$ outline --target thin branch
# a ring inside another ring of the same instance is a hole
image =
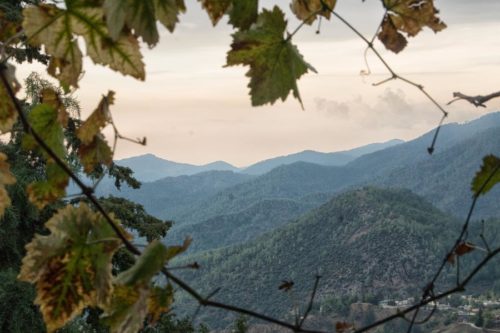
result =
[[[304,323],[310,313],[311,309],[312,311],[313,304],[317,290],[319,285],[319,281],[321,278],[321,276],[320,275],[316,275],[314,284],[309,302],[307,307],[298,325],[299,330],[300,329]]]
[[[454,92],[453,95],[454,99],[447,103],[447,105],[449,105],[459,100],[463,100],[467,101],[477,107],[486,107],[485,103],[490,100],[494,98],[500,97],[500,91],[496,92],[495,92],[488,95],[481,95],[471,96],[463,94],[459,92]]]
[[[436,130],[434,138],[428,150],[430,155],[434,150],[435,145],[439,130],[443,122],[443,119],[448,116],[448,112],[427,92],[421,84],[418,84],[396,73],[374,46],[374,37],[372,40],[368,40],[362,33],[349,22],[331,8],[324,0],[320,0],[324,8],[328,9],[328,10],[351,30],[361,39],[366,43],[368,49],[370,49],[389,72],[391,75],[391,79],[385,80],[377,84],[381,84],[391,80],[392,79],[398,79],[406,83],[415,87],[421,91],[426,97],[430,101],[440,110],[443,116]]]

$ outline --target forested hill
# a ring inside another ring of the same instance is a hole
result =
[[[435,205],[458,216],[462,216],[470,200],[469,184],[474,172],[478,170],[482,157],[487,154],[498,152],[498,142],[500,142],[500,113],[494,113],[463,125],[451,124],[444,126],[441,130],[436,150],[431,157],[427,152],[427,148],[431,141],[434,130],[417,139],[363,156],[343,167],[324,166],[301,162],[279,167],[261,176],[251,176],[239,173],[214,171],[190,176],[171,177],[150,183],[144,183],[140,190],[123,189],[119,192],[112,192],[117,196],[122,196],[144,205],[149,213],[164,219],[173,219],[176,223],[176,228],[183,225],[203,222],[218,217],[237,214],[246,210],[264,200],[283,200],[302,201],[312,199],[312,204],[317,204],[336,193],[353,187],[374,184],[385,186],[404,187],[423,195]],[[477,216],[495,216],[498,212],[498,206],[491,198],[494,194],[481,199]]]
[[[315,274],[320,271],[322,278],[318,292],[319,302],[333,296],[355,293],[361,294],[378,293],[383,295],[404,293],[411,290],[415,292],[441,261],[447,245],[458,226],[455,220],[444,214],[419,197],[406,190],[385,190],[373,188],[364,188],[340,195],[332,200],[295,221],[246,244],[198,254],[182,259],[187,262],[197,261],[203,269],[195,272],[184,272],[186,278],[205,294],[222,287],[215,299],[227,302],[238,300],[239,305],[259,310],[274,316],[283,317],[292,307],[292,299],[307,300],[307,293],[312,286]],[[283,279],[294,281],[293,295],[277,289]],[[205,312],[205,320],[214,315],[210,312]]]
[[[372,184],[406,188],[423,195],[439,208],[460,216],[464,215],[471,197],[470,182],[481,163],[483,156],[493,153],[499,154],[500,130],[500,113],[496,113],[464,125],[453,124],[442,127],[438,148],[431,156],[426,151],[432,139],[433,131],[412,141],[369,154],[361,157],[343,167],[330,167],[300,162],[276,168],[266,174],[224,189],[213,196],[193,205],[187,210],[174,217],[180,224],[200,222],[212,217],[240,212],[259,201],[264,199],[279,198],[297,199],[307,195],[318,193],[332,194],[349,188]],[[496,216],[499,211],[498,205],[490,198],[481,201],[477,216]]]
[[[135,190],[129,187],[123,186],[120,191],[115,189],[111,190],[112,186],[106,189],[101,189],[99,193],[103,195],[111,194],[115,196],[126,198],[143,205],[149,213],[155,216],[166,219],[171,219],[189,210],[198,202],[215,195],[224,189],[249,180],[253,178],[254,176],[226,171],[210,171],[189,176],[167,177],[157,181],[148,183],[143,183],[140,189]]]

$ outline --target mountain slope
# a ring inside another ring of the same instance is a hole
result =
[[[430,132],[412,141],[401,144],[370,154],[364,155],[342,167],[324,166],[301,162],[278,167],[265,174],[221,191],[212,197],[191,206],[189,210],[181,212],[175,217],[182,223],[197,223],[215,216],[236,213],[247,208],[262,199],[281,198],[295,199],[316,193],[334,194],[349,188],[372,184],[376,184],[408,188],[424,196],[434,204],[443,209],[461,216],[470,201],[469,185],[473,175],[478,169],[483,156],[490,153],[500,153],[500,113],[495,113],[466,124],[450,124],[443,127],[438,142],[438,148],[432,156],[427,153],[427,148],[434,134]],[[480,204],[483,208],[479,210],[482,216],[495,216],[499,209],[491,199],[484,199]],[[449,166],[443,169],[443,165]]]
[[[218,287],[223,287],[214,299],[233,303],[236,299],[238,304],[262,311],[271,315],[281,317],[291,309],[290,295],[277,289],[282,280],[294,280],[294,299],[305,300],[318,270],[323,277],[318,291],[319,300],[328,296],[357,293],[403,294],[413,287],[419,287],[440,262],[445,250],[443,244],[451,238],[450,234],[456,227],[456,221],[437,210],[421,198],[405,190],[384,190],[372,188],[365,188],[340,195],[331,201],[297,220],[246,244],[198,254],[187,257],[182,261],[197,261],[203,269],[195,273],[185,272],[184,277],[206,294]]]
[[[233,214],[217,216],[201,222],[197,224],[189,224],[171,230],[167,236],[167,242],[178,243],[188,235],[194,240],[188,250],[190,252],[201,251],[245,242],[251,240],[268,231],[276,228],[288,222],[298,216],[315,207],[326,199],[319,202],[298,200],[276,199],[263,200],[245,210]]]
[[[227,171],[211,171],[188,176],[167,177],[157,181],[148,183],[143,183],[140,189],[136,190],[127,187],[123,187],[119,192],[115,190],[101,195],[114,194],[112,195],[123,197],[143,205],[148,213],[159,218],[167,219],[171,219],[177,215],[179,211],[188,211],[197,202],[214,195],[224,189],[249,180],[253,176]]]
[[[362,155],[367,154],[393,146],[404,142],[401,140],[394,139],[383,143],[375,143],[360,147],[351,150],[329,153],[325,153],[308,150],[293,154],[273,158],[256,163],[244,169],[243,172],[250,174],[258,175],[266,173],[279,166],[291,164],[297,162],[304,162],[330,166],[337,166],[344,165]]]

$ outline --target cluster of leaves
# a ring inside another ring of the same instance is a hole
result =
[[[95,178],[102,177],[104,168],[116,179],[118,185],[123,179],[134,186],[139,185],[130,178],[130,170],[113,166],[113,152],[102,132],[105,126],[113,125],[110,108],[114,101],[114,92],[110,91],[102,98],[94,112],[84,122],[70,114],[65,94],[77,88],[83,69],[83,46],[92,62],[141,80],[145,80],[145,68],[140,48],[140,40],[152,48],[159,41],[158,22],[171,32],[175,30],[180,14],[187,10],[183,0],[72,0],[52,3],[33,1],[3,1],[0,10],[0,39],[2,83],[0,87],[0,133],[14,133],[18,119],[23,126],[22,147],[44,170],[45,176],[30,183],[26,188],[30,200],[39,210],[59,201],[65,196],[70,177],[75,177],[75,172],[67,165],[81,165],[86,174]],[[161,319],[161,314],[169,309],[173,300],[173,286],[153,286],[152,279],[173,257],[186,250],[189,240],[180,246],[167,247],[157,240],[158,235],[164,236],[168,227],[153,219],[136,220],[123,226],[136,228],[150,243],[141,255],[133,260],[129,268],[113,277],[113,257],[130,237],[115,217],[108,218],[94,211],[84,202],[66,204],[46,222],[49,235],[36,235],[28,246],[19,278],[36,285],[37,295],[35,302],[39,305],[49,331],[53,331],[74,318],[87,305],[104,309],[104,320],[114,332],[135,332],[141,328],[146,318],[153,322]],[[315,69],[306,62],[292,41],[295,32],[289,33],[285,14],[279,6],[259,10],[259,0],[198,0],[215,26],[226,14],[235,30],[227,59],[227,66],[247,65],[252,105],[262,105],[286,99],[290,93],[301,102],[297,81],[304,74]],[[386,12],[378,37],[389,50],[399,53],[406,45],[406,37],[416,36],[425,26],[436,32],[445,28],[432,1],[398,0],[381,0]],[[21,104],[15,98],[21,87],[15,76],[15,68],[5,61],[12,56],[19,61],[35,59],[47,64],[47,72],[59,82],[61,89],[43,85],[33,94],[37,100],[31,107],[21,110]],[[305,24],[312,24],[318,17],[331,18],[336,0],[291,0],[291,11]],[[12,202],[5,188],[15,182],[5,155],[0,153],[0,216]],[[489,157],[474,182],[475,195],[483,194],[498,181],[497,177],[486,185],[479,185],[482,179],[489,179],[488,172],[498,169],[498,157]],[[118,216],[125,222],[139,217],[141,210],[133,207],[138,216]],[[107,208],[111,210],[122,202],[110,198]],[[81,187],[85,195],[90,196],[91,189]]]

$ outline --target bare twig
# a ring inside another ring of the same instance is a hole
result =
[[[321,276],[320,275],[316,275],[315,280],[315,282],[312,290],[310,299],[307,307],[298,325],[299,330],[300,329],[304,323],[310,313],[311,309],[312,311],[313,304],[317,290],[319,285],[319,281],[321,278]]]
[[[449,105],[459,100],[463,100],[467,101],[477,107],[486,107],[485,103],[490,100],[494,98],[500,97],[500,91],[496,92],[495,92],[488,95],[481,95],[471,96],[458,92],[454,92],[453,95],[454,99],[447,103],[447,105]]]

